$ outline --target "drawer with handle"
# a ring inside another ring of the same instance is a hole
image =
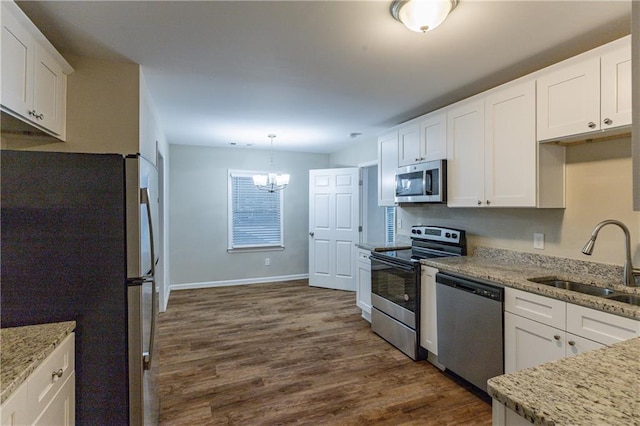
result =
[[[75,369],[75,348],[74,333],[71,333],[29,377],[27,406],[34,412],[38,413],[42,412],[57,393]]]

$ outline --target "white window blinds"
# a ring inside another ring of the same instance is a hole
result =
[[[238,249],[272,247],[283,247],[283,195],[281,190],[271,193],[257,189],[254,184],[252,178],[254,172],[242,171],[229,171],[229,249]]]
[[[385,207],[385,239],[387,243],[391,243],[395,242],[395,217],[396,207]]]

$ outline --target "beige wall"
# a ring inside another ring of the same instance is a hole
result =
[[[640,213],[632,211],[632,184],[631,147],[630,136],[618,139],[567,147],[567,165],[566,169],[567,195],[565,209],[517,209],[449,208],[439,205],[404,205],[398,209],[398,218],[404,226],[398,232],[406,235],[411,224],[431,224],[458,227],[468,232],[468,242],[471,247],[479,245],[620,265],[624,262],[624,240],[622,230],[609,225],[601,230],[592,257],[582,255],[581,249],[586,242],[594,226],[601,220],[612,218],[624,222],[631,231],[632,254],[635,264],[640,265],[640,254],[638,245],[640,234]],[[533,232],[545,233],[545,250],[533,249]]]
[[[110,62],[81,57],[70,56],[66,58],[74,68],[74,72],[67,77],[67,141],[63,142],[54,139],[2,137],[2,149],[26,149],[44,151],[99,153],[120,153],[124,154],[137,153],[139,144],[139,76],[140,68],[138,64]]]

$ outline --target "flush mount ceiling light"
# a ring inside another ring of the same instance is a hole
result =
[[[261,174],[253,175],[253,180],[254,184],[258,189],[270,192],[271,193],[284,189],[288,185],[290,176],[289,174],[278,174],[273,171],[273,139],[277,136],[274,134],[270,134],[267,136],[271,139],[270,158],[270,171],[266,174]]]
[[[412,31],[425,33],[436,28],[445,20],[447,16],[456,6],[458,2],[457,0],[394,0],[391,5],[391,13],[394,18],[402,23]]]

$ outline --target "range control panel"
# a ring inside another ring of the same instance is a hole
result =
[[[458,230],[433,226],[427,226],[419,225],[417,226],[412,226],[411,231],[411,238],[425,240],[435,241],[458,244],[459,244],[462,238],[463,240],[465,231]]]

